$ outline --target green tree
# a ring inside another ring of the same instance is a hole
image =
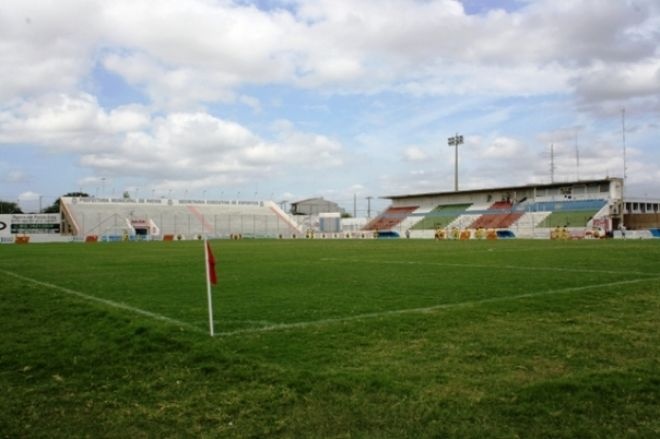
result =
[[[60,211],[60,198],[57,198],[53,204],[42,210],[42,213],[59,213]],[[71,192],[64,195],[62,196],[67,197],[88,197],[90,196],[86,193],[82,192]]]
[[[13,202],[4,201],[0,200],[0,214],[21,214],[23,213],[17,203]]]

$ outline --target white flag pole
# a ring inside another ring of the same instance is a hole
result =
[[[210,275],[210,270],[211,268],[209,264],[208,243],[206,236],[204,242],[204,249],[206,270],[207,292],[209,322],[210,336],[213,337],[214,335],[213,307],[212,304],[212,295]]]

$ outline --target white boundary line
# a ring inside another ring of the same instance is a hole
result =
[[[492,303],[565,293],[580,291],[596,288],[608,287],[632,284],[643,282],[660,280],[660,277],[628,280],[551,290],[507,296],[481,299],[463,302],[443,304],[427,307],[395,310],[363,314],[352,316],[293,323],[274,324],[258,328],[249,328],[217,333],[216,336],[231,336],[247,334],[255,334],[283,330],[302,329],[310,327],[320,327],[349,322],[363,320],[409,314],[425,314],[440,310],[481,305],[481,304]]]
[[[0,270],[0,272],[7,275],[15,278],[24,281],[51,289],[89,301],[99,303],[114,308],[125,310],[137,314],[185,328],[195,332],[206,333],[205,331],[191,324],[162,315],[131,306],[123,303],[101,298],[83,293],[64,287],[59,286],[51,283],[41,281],[4,270]]]
[[[409,314],[425,314],[440,310],[473,306],[489,303],[493,303],[506,301],[580,291],[596,288],[608,287],[660,280],[658,276],[641,279],[636,279],[543,291],[516,295],[481,299],[463,302],[443,304],[426,307],[394,310],[362,314],[351,316],[293,323],[272,324],[256,328],[248,328],[216,333],[216,336],[231,336],[247,334],[256,334],[283,330],[302,329],[310,327],[321,327],[355,321]],[[89,295],[70,289],[24,276],[8,271],[0,269],[0,272],[17,279],[52,289],[93,302],[101,303],[107,306],[128,311],[157,320],[166,322],[180,327],[184,327],[194,332],[207,334],[202,329],[188,323],[118,302]]]
[[[441,266],[468,268],[501,269],[528,271],[547,271],[556,272],[579,273],[588,273],[618,275],[628,275],[655,276],[656,273],[635,272],[629,271],[623,272],[608,270],[580,269],[549,267],[539,267],[525,266],[503,265],[470,264],[435,262],[413,261],[379,260],[374,260],[354,258],[350,259],[334,258],[320,258],[321,261],[356,263],[375,264],[410,265]]]

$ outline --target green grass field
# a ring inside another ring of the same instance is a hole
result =
[[[0,245],[0,438],[101,437],[326,437],[503,437],[660,437],[660,241],[517,241],[317,240],[259,241],[212,241],[220,284],[214,288],[216,338],[209,338],[202,243],[194,242]]]

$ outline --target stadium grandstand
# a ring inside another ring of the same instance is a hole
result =
[[[560,238],[564,239],[601,237],[660,238],[660,200],[624,196],[623,180],[619,177],[605,179],[457,191],[385,196],[392,203],[374,218],[344,218],[335,203],[326,202],[303,216],[299,211],[285,212],[278,204],[271,201],[230,201],[127,198],[61,197],[59,214],[14,214],[0,215],[0,243],[12,243],[21,241],[40,242],[95,240],[105,241],[128,240],[176,240],[210,238],[391,238],[403,237],[434,239]]]
[[[365,230],[388,236],[399,236],[404,235],[414,238],[451,238],[464,239],[485,237],[512,238],[542,238],[555,237],[559,231],[563,237],[595,237],[610,236],[630,230],[640,237],[660,237],[660,201],[624,199],[623,180],[619,178],[606,179],[446,192],[386,196],[392,203],[385,211],[366,225]]]
[[[95,236],[102,240],[149,239],[193,239],[205,236],[218,238],[227,237],[289,237],[302,235],[303,231],[300,226],[275,203],[270,201],[231,201],[105,198],[85,197],[62,197],[60,202],[62,218],[62,233],[80,237]]]

